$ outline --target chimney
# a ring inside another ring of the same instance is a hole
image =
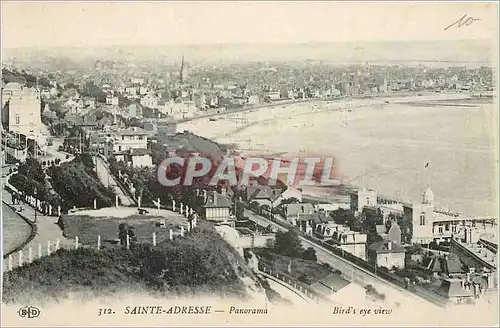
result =
[[[387,243],[387,248],[390,252],[392,249],[392,243],[393,242],[389,241]]]
[[[216,207],[217,205],[217,195],[215,191],[213,194],[213,202]]]

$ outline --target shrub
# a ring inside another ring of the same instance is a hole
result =
[[[302,257],[304,260],[308,260],[317,261],[317,258],[315,249],[311,247],[309,247],[303,252]]]
[[[300,276],[299,275],[298,280],[306,284],[311,284],[311,282],[308,278],[306,274],[304,274]]]

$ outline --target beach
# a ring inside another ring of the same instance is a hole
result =
[[[375,189],[385,196],[393,196],[409,201],[418,201],[421,195],[429,184],[436,195],[436,206],[471,215],[497,215],[496,192],[496,151],[497,119],[493,103],[467,101],[468,96],[463,94],[438,94],[421,96],[357,99],[344,99],[330,102],[316,101],[273,106],[219,116],[215,122],[203,117],[179,125],[180,130],[187,130],[221,143],[234,144],[236,149],[243,152],[274,154],[278,156],[312,156],[335,157],[340,179],[346,184]],[[324,197],[335,196],[336,189],[310,187],[303,190],[307,194]],[[461,100],[468,106],[459,106]]]

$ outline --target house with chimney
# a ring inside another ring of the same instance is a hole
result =
[[[367,234],[356,231],[350,230],[349,227],[341,225],[334,224],[325,230],[327,233],[331,234],[331,239],[328,243],[335,245],[344,251],[364,260],[366,260],[366,250]],[[323,226],[328,226],[328,224],[323,224]]]
[[[204,203],[203,207],[206,220],[210,221],[221,222],[226,222],[230,220],[231,200],[227,195],[221,194],[216,191],[204,191]]]
[[[391,270],[393,267],[400,268],[405,268],[405,250],[402,246],[387,240],[381,240],[383,241],[376,242],[369,246],[368,253],[368,257],[369,261],[379,267],[385,267]]]
[[[247,187],[246,192],[247,197],[247,202],[257,202],[261,206],[266,205],[271,207],[274,201],[278,198],[281,193],[281,189],[277,188],[273,188],[266,185],[262,186],[258,185],[251,185]]]

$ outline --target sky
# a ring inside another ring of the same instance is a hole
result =
[[[80,47],[114,45],[157,45],[235,43],[286,43],[415,40],[443,39],[447,40],[484,38],[498,40],[498,17],[496,4],[490,3],[475,3],[457,2],[453,3],[343,2],[207,2],[66,2],[51,2],[3,1],[2,6],[2,48],[33,47]],[[468,26],[445,28],[465,15],[478,19]]]

